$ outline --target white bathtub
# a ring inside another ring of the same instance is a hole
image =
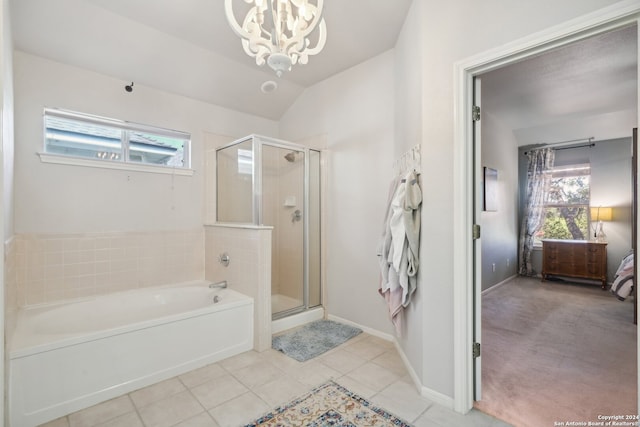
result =
[[[134,390],[251,349],[253,345],[253,299],[230,289],[209,289],[205,281],[142,289],[61,304],[30,307],[19,312],[15,331],[10,340],[9,359],[9,414],[12,427],[31,427]],[[218,295],[219,302],[213,303],[214,295]]]

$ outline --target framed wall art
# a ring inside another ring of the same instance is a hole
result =
[[[497,211],[498,197],[498,170],[487,167],[484,167],[483,170],[484,178],[483,201],[483,211]]]

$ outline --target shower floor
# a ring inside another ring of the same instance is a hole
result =
[[[304,304],[302,300],[293,298],[285,295],[279,294],[272,294],[271,299],[272,313],[277,313],[298,307],[300,307]]]

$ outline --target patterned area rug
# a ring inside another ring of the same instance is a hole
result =
[[[329,320],[319,320],[310,323],[294,331],[273,337],[272,343],[272,347],[301,362],[308,360],[321,354],[339,345],[362,332],[360,329]]]
[[[251,427],[263,426],[278,427],[306,426],[311,427],[357,427],[361,426],[388,427],[394,426],[401,427],[411,427],[411,425],[380,408],[375,407],[371,403],[332,381],[330,381],[318,387],[308,394],[274,410],[246,426]]]

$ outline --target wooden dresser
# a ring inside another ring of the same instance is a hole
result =
[[[544,281],[549,276],[563,276],[576,278],[597,280],[601,282],[602,289],[606,289],[607,285],[607,243],[577,240],[543,240],[542,280]]]

